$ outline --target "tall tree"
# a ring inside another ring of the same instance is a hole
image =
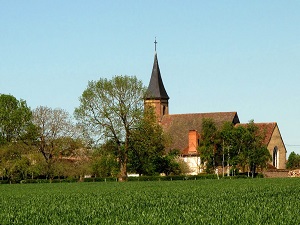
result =
[[[264,131],[260,130],[258,126],[254,124],[256,123],[252,120],[246,125],[243,136],[244,142],[244,146],[243,152],[244,156],[247,160],[247,163],[252,174],[253,177],[255,173],[257,168],[258,167],[262,168],[266,167],[267,162],[271,160],[272,159],[267,147],[263,142],[265,137],[265,135]]]
[[[26,178],[26,170],[29,165],[29,161],[28,154],[30,151],[29,141],[27,139],[31,138],[32,125],[31,121],[32,113],[30,109],[24,100],[17,100],[14,96],[10,95],[1,94],[0,97],[0,169],[3,177],[5,177],[10,180],[17,180]]]
[[[103,78],[97,81],[90,81],[86,89],[80,98],[80,106],[75,109],[75,116],[79,122],[93,137],[103,141],[111,139],[114,141],[117,147],[117,156],[120,167],[119,180],[121,181],[127,179],[127,168],[128,158],[129,142],[132,129],[134,129],[141,118],[143,113],[143,100],[145,89],[142,84],[136,77],[124,76],[115,76],[110,80]]]
[[[145,111],[143,117],[137,127],[133,131],[131,135],[130,141],[129,162],[131,172],[147,175],[152,175],[160,172],[159,169],[160,168],[157,164],[158,158],[162,157],[165,153],[165,143],[166,139],[161,126],[157,122],[156,116],[152,107],[148,107]]]
[[[215,168],[216,164],[216,160],[217,146],[219,142],[218,138],[219,134],[218,130],[215,123],[212,119],[203,119],[202,122],[202,131],[200,135],[200,140],[199,151],[201,159],[202,162],[206,164],[206,168],[209,172],[211,168]]]
[[[30,108],[27,106],[26,101],[22,100],[17,100],[14,96],[10,95],[1,94],[0,97],[0,144],[7,143],[13,141],[17,141],[22,138],[22,137],[26,132],[31,123],[31,119],[32,115]]]

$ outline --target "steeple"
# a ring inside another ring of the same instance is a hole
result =
[[[169,97],[165,89],[162,79],[159,67],[157,56],[156,48],[157,42],[155,38],[155,51],[153,67],[151,77],[147,91],[145,98],[145,107],[150,106],[154,107],[157,116],[158,122],[160,122],[163,116],[168,114],[168,103]]]
[[[156,48],[156,46],[157,42],[155,38],[155,53],[153,67],[151,77],[148,88],[146,96],[146,99],[163,99],[168,100],[169,98],[169,97],[166,91],[162,80],[158,62]]]

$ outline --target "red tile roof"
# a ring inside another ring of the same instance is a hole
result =
[[[184,156],[194,156],[199,155],[198,151],[191,151],[189,147],[187,147],[181,151],[181,154]]]
[[[271,122],[269,123],[254,123],[259,129],[261,133],[265,135],[264,144],[267,145],[268,145],[271,139],[273,133],[277,125],[277,123],[275,122]],[[238,124],[235,126],[245,126],[248,124]]]
[[[214,113],[199,113],[181,114],[165,115],[162,120],[161,124],[165,132],[170,136],[171,140],[171,144],[167,149],[176,149],[180,150],[184,152],[184,151],[188,145],[188,135],[190,130],[197,130],[200,134],[202,130],[202,120],[205,118],[211,118],[215,122],[217,126],[222,126],[224,122],[231,122],[235,124],[239,123],[239,119],[237,113],[238,112],[218,112]]]

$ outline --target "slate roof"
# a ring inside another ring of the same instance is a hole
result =
[[[181,114],[165,115],[162,119],[161,124],[165,132],[170,136],[171,140],[171,144],[168,149],[178,149],[182,152],[188,145],[188,135],[190,130],[197,130],[200,134],[202,130],[202,120],[205,118],[211,118],[215,122],[217,126],[222,126],[224,122],[232,122],[234,125],[240,122],[238,117],[237,112],[216,112],[214,113],[201,113]]]
[[[154,60],[151,78],[149,84],[147,92],[145,99],[164,99],[168,100],[169,98],[169,97],[166,91],[162,80],[160,71],[157,57],[157,53],[155,52]]]

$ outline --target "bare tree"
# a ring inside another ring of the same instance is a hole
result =
[[[68,141],[69,141],[76,137],[76,128],[73,123],[69,113],[62,109],[52,109],[48,107],[42,106],[38,106],[33,112],[33,122],[37,128],[38,132],[38,149],[40,153],[42,153],[48,167],[47,170],[48,175],[51,175],[52,165],[55,159],[57,159],[61,153],[64,149],[65,143],[63,144],[62,139]]]

